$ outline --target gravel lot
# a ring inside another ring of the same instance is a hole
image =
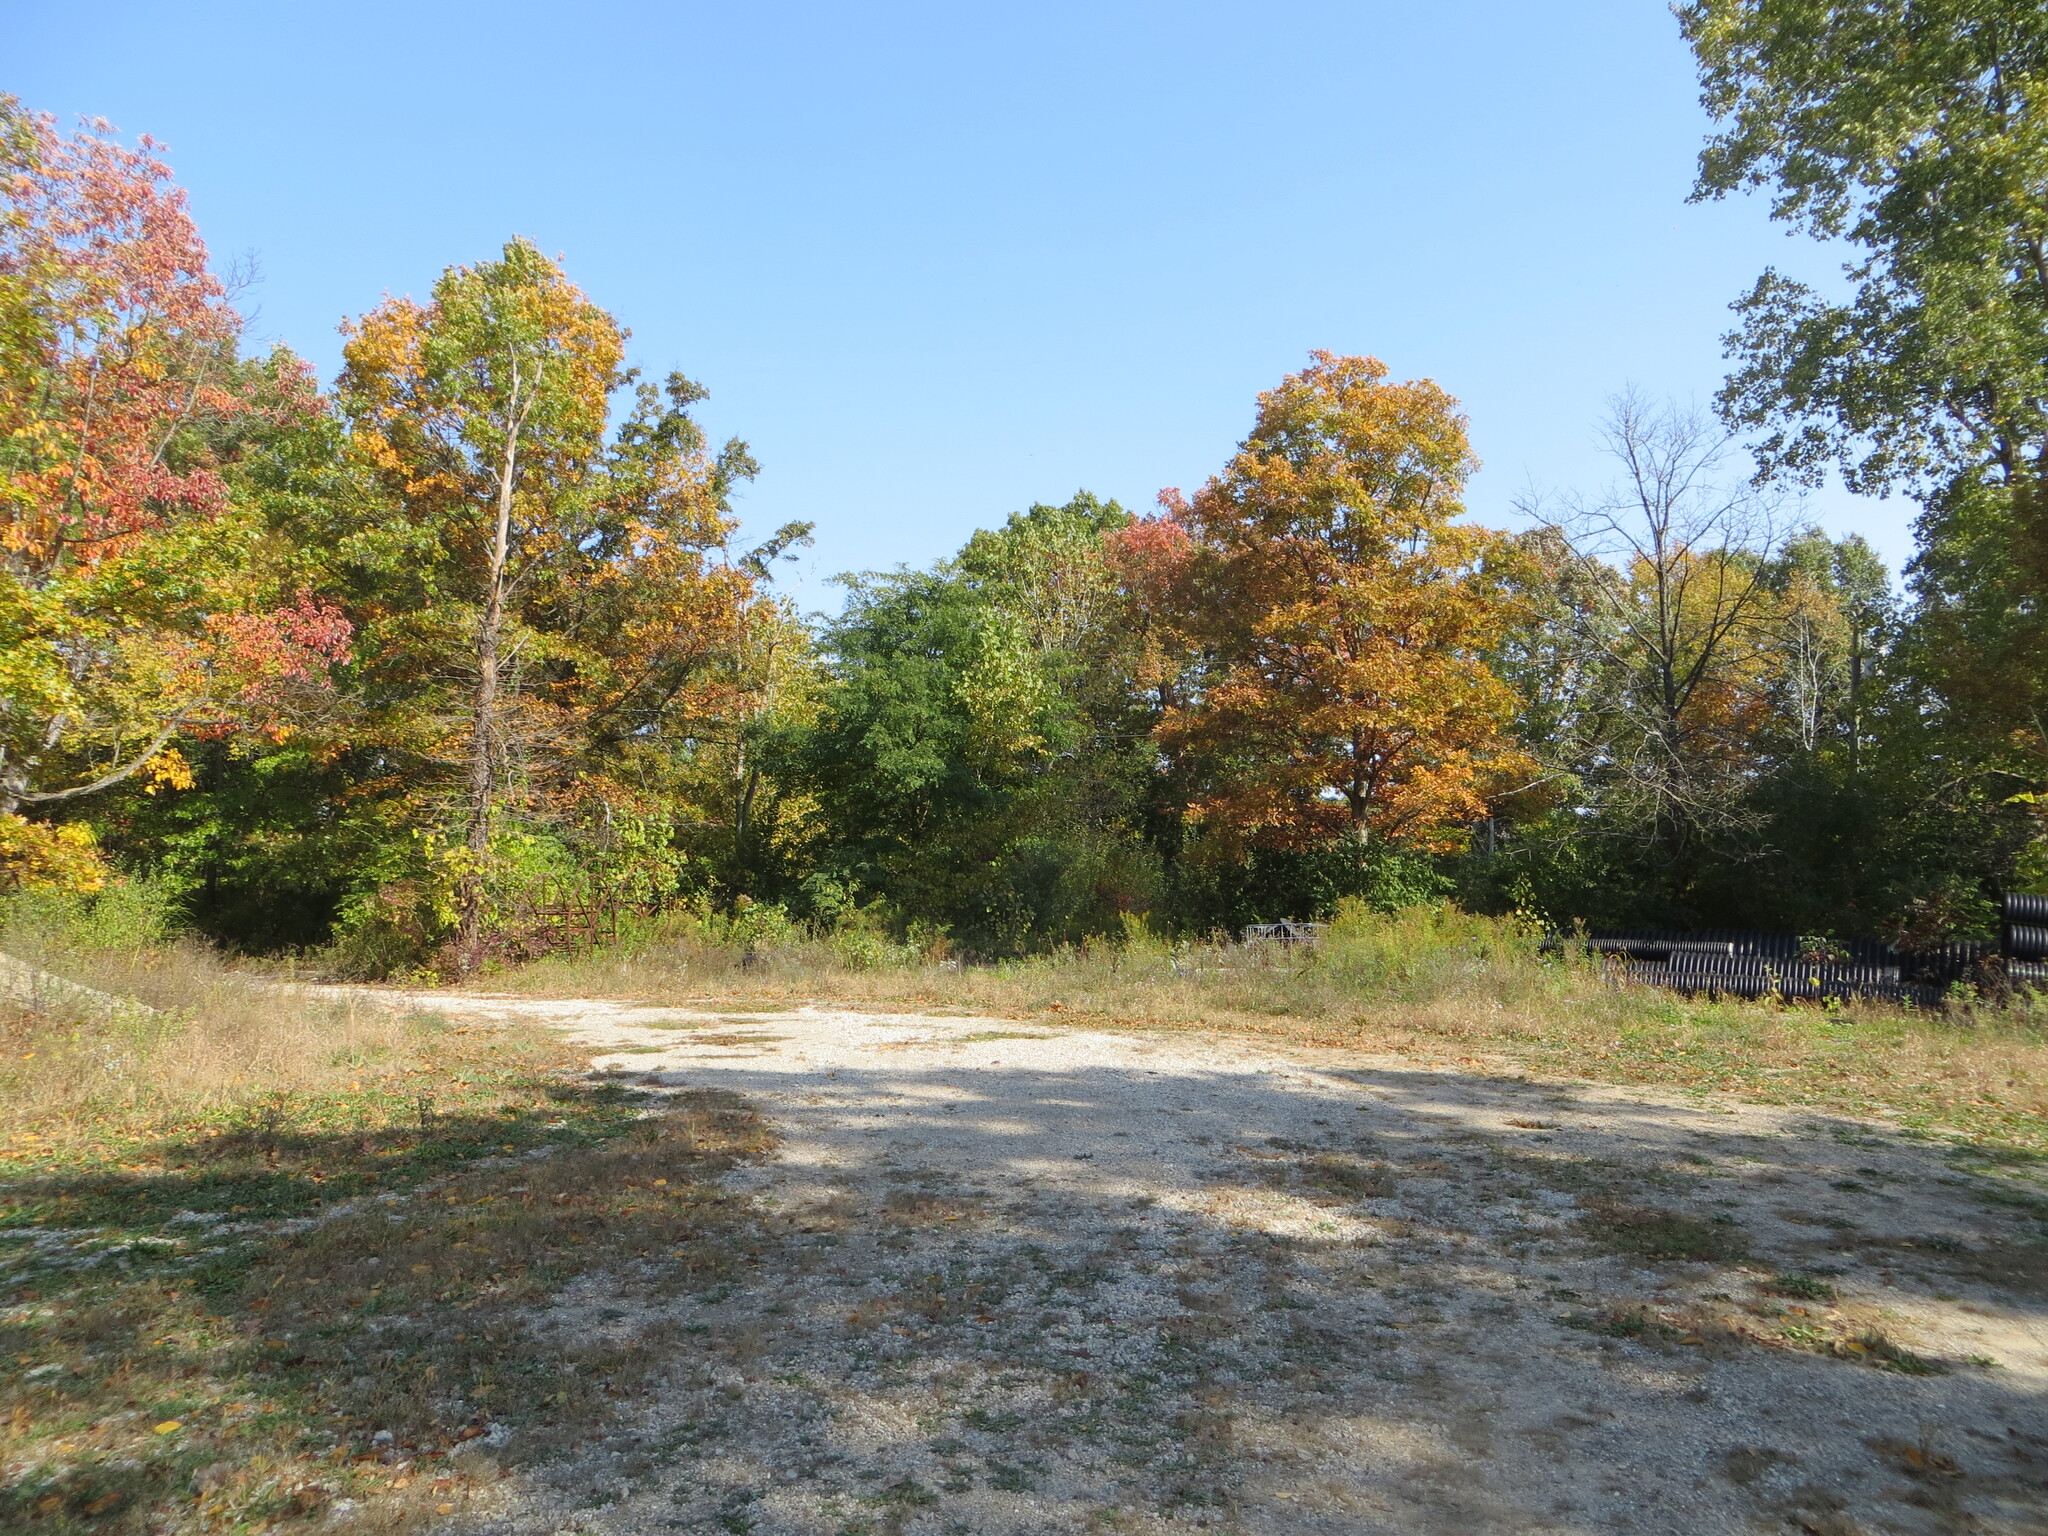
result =
[[[750,1282],[660,1302],[594,1273],[532,1321],[540,1328],[629,1339],[667,1361],[659,1386],[559,1462],[526,1469],[448,1525],[478,1535],[692,1531],[781,1533],[1478,1532],[2048,1532],[2048,1193],[2029,1172],[1873,1125],[1731,1102],[1529,1079],[1495,1065],[1275,1049],[1212,1036],[1112,1032],[989,1019],[827,1011],[717,1013],[439,993],[413,1002],[468,1021],[548,1021],[590,1045],[600,1066],[645,1086],[727,1088],[758,1104],[784,1140],[778,1158],[735,1174],[765,1232]]]

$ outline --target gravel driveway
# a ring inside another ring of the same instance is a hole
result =
[[[536,1327],[631,1338],[673,1360],[660,1386],[563,1461],[525,1470],[461,1526],[509,1535],[681,1531],[787,1533],[1237,1532],[1668,1533],[2048,1532],[2048,1193],[2018,1172],[1876,1125],[1704,1098],[1531,1080],[1503,1066],[1277,1049],[1208,1035],[1112,1032],[985,1019],[817,1010],[722,1015],[611,1003],[436,995],[415,1002],[466,1021],[544,1020],[589,1043],[600,1066],[650,1086],[726,1088],[752,1099],[784,1138],[777,1160],[736,1174],[766,1232],[751,1282],[657,1303],[598,1274],[561,1296]]]

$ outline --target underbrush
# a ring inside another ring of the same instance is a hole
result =
[[[757,1115],[721,1095],[657,1098],[587,1072],[587,1056],[546,1031],[459,1029],[432,1015],[337,1005],[231,973],[194,948],[97,949],[75,943],[41,950],[71,981],[140,994],[151,1013],[70,993],[68,1010],[0,1006],[6,1037],[0,1187],[0,1529],[64,1536],[314,1529],[343,1501],[356,1502],[350,1530],[400,1530],[481,1498],[507,1462],[547,1457],[563,1435],[589,1433],[659,1352],[539,1332],[521,1320],[577,1276],[603,1271],[623,1290],[704,1288],[744,1272],[753,1218],[720,1191],[716,1177],[769,1145]]]
[[[484,986],[543,994],[624,997],[655,1003],[766,1007],[800,1003],[957,1012],[1135,1028],[1201,1028],[1262,1035],[1305,1045],[1390,1051],[1473,1063],[1475,1052],[1548,1075],[1716,1092],[1853,1114],[1894,1116],[1901,1126],[2048,1151],[2048,1007],[2028,994],[2009,1004],[1918,1010],[1873,1002],[1823,1006],[1693,998],[1616,978],[1592,958],[1542,953],[1536,927],[1435,906],[1385,914],[1347,906],[1316,944],[1171,942],[1134,923],[1123,942],[1090,944],[1043,957],[976,966],[906,943],[877,958],[872,935],[814,937],[786,924],[735,937],[700,919],[650,925],[607,950],[551,958],[487,978]]]

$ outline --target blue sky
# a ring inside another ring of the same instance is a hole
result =
[[[164,141],[218,258],[256,257],[256,327],[334,370],[338,321],[392,292],[424,293],[442,266],[489,256],[511,234],[532,236],[634,331],[633,358],[653,373],[679,366],[713,390],[701,413],[713,433],[745,436],[765,468],[739,508],[753,530],[801,516],[820,526],[796,590],[826,605],[830,572],[934,559],[1015,508],[1087,488],[1138,507],[1214,472],[1249,425],[1254,397],[1320,348],[1380,355],[1399,376],[1431,375],[1464,401],[1484,466],[1468,500],[1478,518],[1502,524],[1528,487],[1595,486],[1607,476],[1591,435],[1605,398],[1624,384],[1704,403],[1720,382],[1727,306],[1767,264],[1824,279],[1836,258],[1770,225],[1758,200],[1687,207],[1694,155],[1707,127],[1677,26],[1659,0],[1095,4],[531,3],[0,3],[0,88],[62,115],[93,114]],[[1895,565],[1910,552],[1910,509],[1827,492],[1811,508],[1831,530],[1863,532]]]

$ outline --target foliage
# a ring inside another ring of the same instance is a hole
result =
[[[2048,25],[2037,8],[1990,0],[1838,7],[1807,0],[1696,0],[1678,13],[1699,57],[1705,104],[1723,126],[1702,155],[1697,198],[1768,187],[1775,216],[1819,238],[1849,243],[1848,296],[1834,300],[1770,270],[1738,306],[1743,328],[1730,340],[1738,366],[1720,400],[1733,426],[1763,432],[1758,458],[1764,474],[1813,481],[1832,463],[1857,491],[1909,491],[1924,504],[1913,582],[1919,600],[1891,650],[1892,701],[1880,701],[1882,797],[1904,810],[1892,833],[1914,870],[1902,883],[1922,910],[1954,883],[2001,883],[2030,828],[2020,800],[2048,780],[2048,750],[2039,731],[2048,643],[2036,597],[2048,568],[2048,328],[2048,134],[2038,105],[2048,84]],[[1927,852],[1946,833],[1952,852]]]
[[[1987,931],[1990,894],[2015,881],[2048,887],[2044,534],[2033,246],[2037,20],[1989,3],[1842,12],[1791,0],[1700,0],[1682,13],[1723,131],[1703,160],[1701,195],[1773,183],[1782,216],[1862,250],[1846,305],[1768,277],[1747,302],[1727,425],[1760,433],[1766,474],[1810,478],[1832,459],[1860,486],[1910,486],[1929,507],[1909,606],[1865,545],[1800,526],[1781,489],[1749,480],[1736,436],[1630,393],[1606,423],[1616,485],[1530,504],[1535,526],[1511,538],[1462,521],[1471,454],[1458,404],[1433,382],[1395,383],[1375,360],[1322,353],[1260,398],[1251,431],[1215,478],[1142,520],[1088,493],[1019,511],[929,569],[851,577],[836,617],[806,616],[771,587],[809,523],[740,542],[734,498],[757,469],[743,442],[711,448],[691,414],[705,391],[679,372],[652,383],[625,366],[625,329],[525,239],[352,321],[331,396],[288,354],[242,359],[239,321],[157,153],[0,107],[0,555],[0,882],[78,900],[146,885],[180,921],[241,951],[315,950],[333,971],[424,979],[532,957],[597,910],[604,932],[714,934],[766,957],[816,950],[856,969],[1182,942],[1279,916],[1448,923],[1447,899],[1507,922],[1761,926],[1928,941]]]
[[[822,825],[821,865],[847,887],[884,899],[900,916],[935,919],[973,952],[1009,955],[1117,929],[1121,913],[1147,905],[1155,860],[1131,833],[1145,779],[1129,738],[1116,739],[1131,703],[1118,682],[1115,593],[1106,573],[1100,535],[1125,521],[1122,510],[1082,495],[1062,508],[1035,506],[998,533],[978,534],[955,569],[850,579],[848,608],[823,637],[832,669],[819,720],[801,749]]]
[[[1773,215],[1826,239],[1845,239],[1865,253],[1849,270],[1855,297],[1835,304],[1772,271],[1743,303],[1739,369],[1725,399],[1739,421],[1774,427],[1764,462],[1803,474],[1838,458],[1855,489],[1946,485],[1958,474],[1990,473],[2009,484],[2039,475],[2048,418],[2048,262],[2048,129],[2038,105],[2048,74],[2048,21],[2036,7],[2005,0],[1839,6],[1821,0],[1695,0],[1678,13],[1701,62],[1704,105],[1727,126],[1704,151],[1696,197],[1716,197],[1740,187],[1773,187]]]
[[[62,961],[65,957],[150,950],[169,942],[182,923],[181,893],[173,882],[139,877],[116,877],[90,885],[24,887],[13,892],[0,909],[0,929],[8,952]],[[57,831],[83,830],[69,823]]]
[[[33,822],[16,814],[0,815],[0,888],[52,889],[86,894],[104,887],[109,869],[99,854],[91,826],[81,823],[52,825]]]
[[[1260,397],[1256,427],[1224,472],[1189,500],[1167,492],[1164,515],[1125,531],[1118,544],[1128,581],[1168,631],[1172,667],[1157,738],[1190,784],[1189,815],[1229,852],[1249,844],[1309,850],[1345,838],[1361,846],[1380,838],[1422,847],[1451,847],[1488,798],[1527,778],[1529,765],[1500,735],[1514,699],[1485,661],[1506,617],[1485,558],[1502,547],[1492,534],[1452,522],[1472,459],[1454,402],[1432,383],[1389,384],[1378,361],[1317,353],[1311,367]]]
[[[673,754],[709,726],[749,712],[745,652],[787,621],[755,596],[773,552],[749,562],[718,557],[733,529],[728,496],[755,468],[738,441],[712,455],[688,411],[705,391],[677,373],[656,389],[620,366],[624,332],[527,241],[511,241],[498,261],[447,271],[427,305],[392,299],[351,328],[337,401],[346,432],[340,454],[367,489],[341,505],[334,573],[360,616],[366,661],[355,680],[366,709],[357,730],[406,768],[404,821],[415,838],[450,834],[410,879],[452,878],[455,963],[471,970],[484,959],[496,868],[507,846],[536,836],[619,878],[626,898],[659,897],[677,883],[669,852],[621,828],[674,820],[659,796]],[[630,388],[630,408],[611,426],[611,397]],[[427,937],[432,900],[406,921]],[[808,534],[796,524],[777,536],[783,548]],[[364,892],[358,916],[382,900]]]
[[[175,739],[283,726],[295,703],[322,688],[328,663],[346,655],[350,630],[333,608],[282,590],[259,524],[231,491],[231,468],[256,439],[288,427],[312,407],[304,367],[282,351],[260,364],[237,360],[240,324],[178,192],[150,142],[129,150],[94,131],[63,139],[49,121],[0,96],[0,815],[92,795],[144,772],[175,786],[183,777]]]

